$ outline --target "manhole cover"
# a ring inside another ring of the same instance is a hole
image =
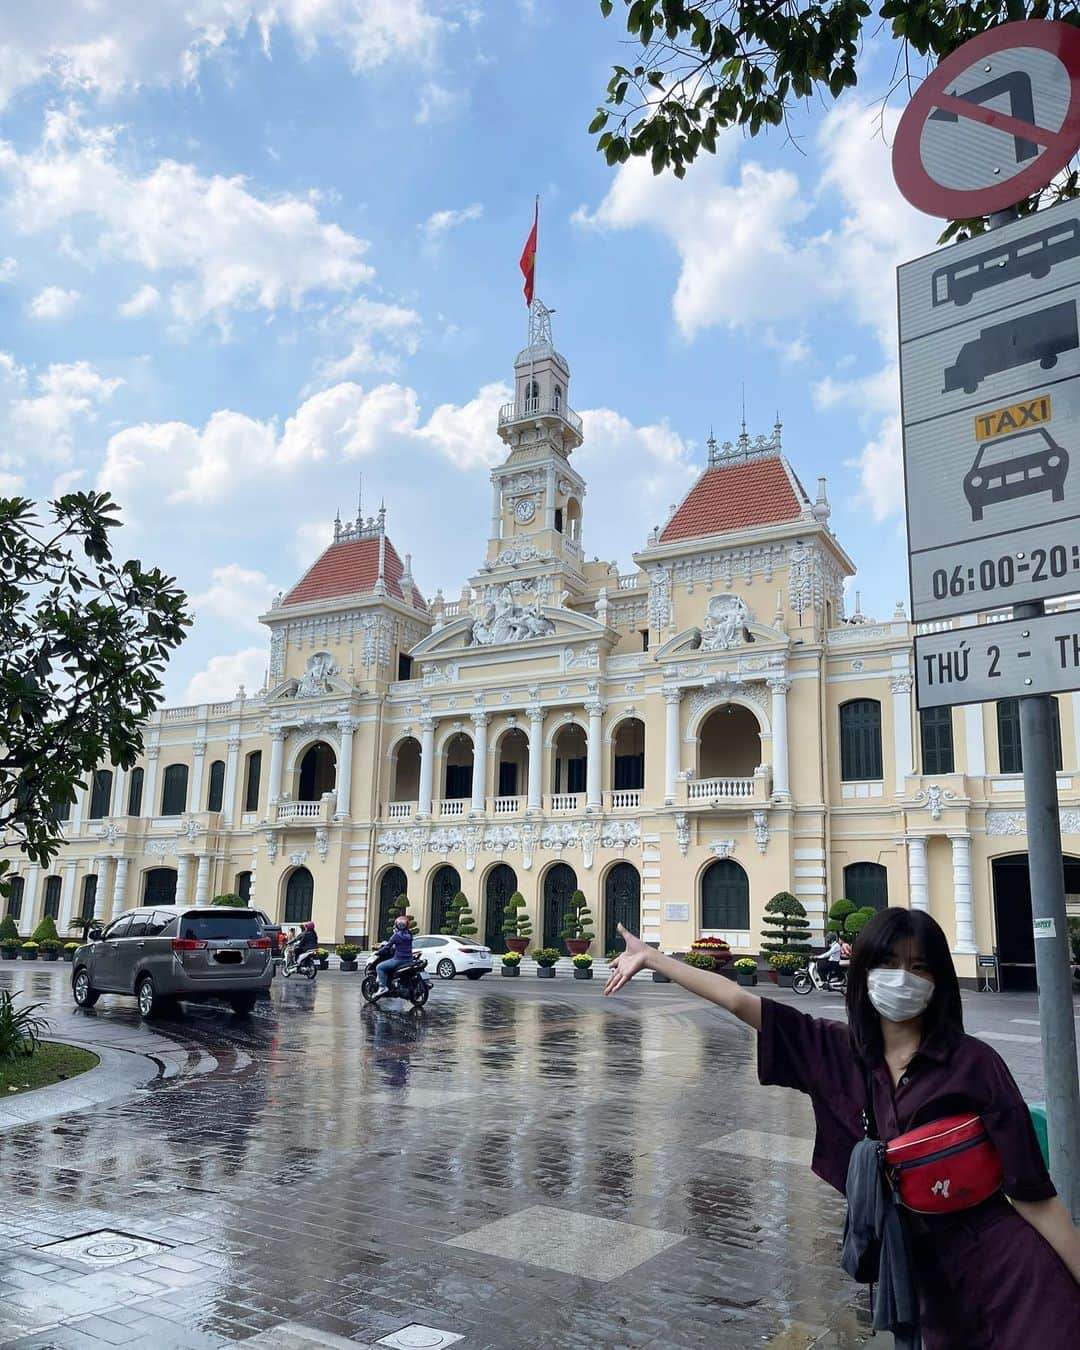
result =
[[[38,1248],[42,1252],[95,1267],[110,1266],[150,1254],[170,1250],[166,1244],[112,1230],[100,1230],[95,1232],[83,1234]]]
[[[461,1335],[418,1324],[412,1324],[377,1341],[378,1345],[392,1347],[396,1350],[441,1350],[463,1339]]]

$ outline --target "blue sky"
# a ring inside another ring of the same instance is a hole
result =
[[[583,536],[587,551],[629,567],[632,553],[699,472],[710,426],[721,440],[737,434],[743,386],[750,432],[768,432],[779,409],[788,454],[806,485],[827,474],[835,530],[859,567],[864,612],[884,614],[907,592],[895,376],[894,265],[931,248],[941,225],[908,209],[893,186],[877,118],[891,53],[868,51],[859,93],[798,114],[799,149],[777,134],[749,142],[733,131],[680,182],[654,178],[642,162],[609,170],[585,132],[620,50],[618,28],[589,0],[196,0],[150,13],[143,0],[56,0],[7,18],[0,72],[0,491],[44,497],[68,487],[107,486],[125,510],[121,549],[173,571],[192,598],[198,622],[167,677],[170,702],[222,697],[261,684],[267,642],[254,616],[303,571],[327,540],[335,508],[351,515],[362,475],[366,511],[386,500],[391,535],[425,591],[455,594],[483,557],[489,512],[488,467],[502,456],[493,421],[526,327],[517,263],[537,191],[542,195],[538,293],[555,309],[555,340],[572,365],[571,403],[586,416],[586,443],[575,460],[589,484]]]

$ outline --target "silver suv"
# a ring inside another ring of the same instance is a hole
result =
[[[141,1016],[148,1019],[165,1012],[179,1000],[200,1001],[213,998],[227,1001],[238,1015],[252,1011],[258,994],[270,988],[274,970],[271,939],[263,932],[257,913],[247,908],[207,907],[176,909],[152,907],[126,912],[104,929],[90,929],[90,942],[78,948],[73,959],[72,988],[75,1003],[80,1007],[92,1007],[103,992],[135,995]]]

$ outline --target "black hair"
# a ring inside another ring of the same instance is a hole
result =
[[[862,929],[854,943],[848,972],[846,998],[850,1032],[855,1050],[865,1064],[872,1066],[881,1062],[884,1051],[879,1016],[868,996],[868,975],[871,970],[885,965],[899,944],[910,941],[920,948],[935,985],[934,995],[922,1017],[922,1033],[924,1039],[943,1029],[963,1033],[963,1014],[958,980],[946,936],[939,924],[927,912],[890,906],[878,913]]]

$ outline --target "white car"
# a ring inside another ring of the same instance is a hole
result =
[[[475,941],[443,935],[420,935],[413,938],[413,952],[426,959],[428,972],[433,973],[444,979],[451,979],[458,974],[464,974],[468,979],[475,980],[494,969],[491,950]]]

